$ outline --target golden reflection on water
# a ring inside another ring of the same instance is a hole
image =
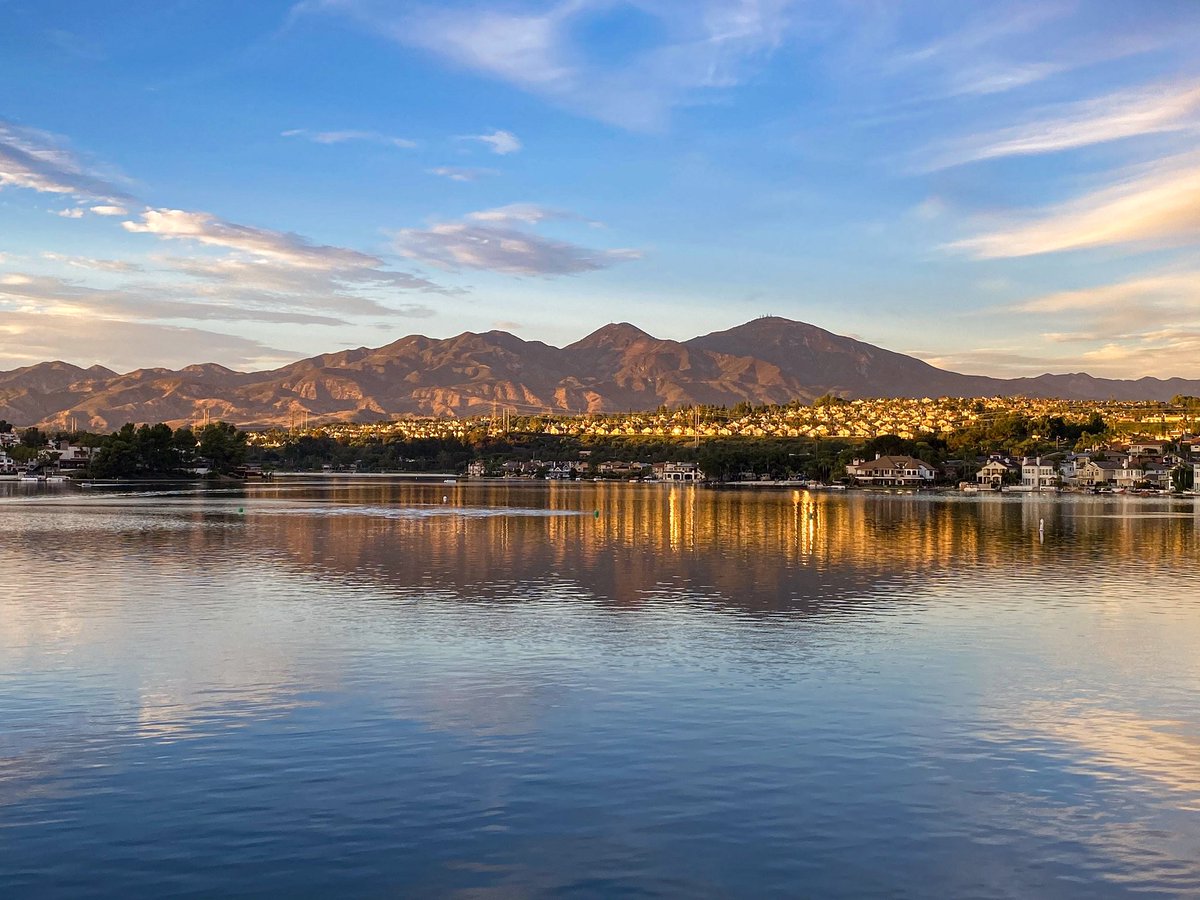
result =
[[[323,515],[319,508],[302,515],[255,501],[273,496],[269,490],[249,496],[247,513],[255,538],[286,548],[295,565],[411,585],[435,581],[462,589],[553,575],[576,580],[602,596],[625,601],[674,578],[711,586],[738,605],[767,607],[804,593],[805,582],[832,596],[883,580],[965,570],[1029,572],[1070,562],[1086,580],[1092,570],[1137,570],[1195,559],[1199,541],[1193,504],[1149,506],[1140,501],[1063,501],[1040,498],[941,500],[890,494],[846,494],[799,491],[714,491],[690,487],[550,484],[542,488],[503,484],[453,486],[364,484],[343,485],[330,496],[331,505],[359,511],[362,515]]]

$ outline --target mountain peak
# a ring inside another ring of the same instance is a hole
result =
[[[566,350],[575,350],[599,348],[625,347],[640,340],[658,340],[654,336],[627,322],[607,324],[581,339],[568,346]]]
[[[173,425],[191,422],[202,410],[217,408],[223,416],[242,425],[288,425],[300,411],[329,422],[408,415],[463,416],[495,409],[603,412],[696,404],[781,403],[834,393],[846,397],[1030,396],[1075,399],[1165,399],[1178,393],[1200,394],[1200,381],[1109,381],[1078,374],[1004,380],[948,372],[914,358],[782,316],[765,316],[735,327],[682,342],[657,338],[627,322],[612,322],[562,349],[500,331],[465,333],[441,340],[414,334],[380,348],[345,350],[299,361],[275,370],[242,373],[214,364],[197,364],[178,371],[146,367],[120,376],[98,365],[86,370],[56,360],[0,374],[0,419],[55,428],[76,414],[96,427],[113,427],[127,421],[166,421]]]

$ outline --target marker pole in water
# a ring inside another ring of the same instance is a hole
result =
[[[1044,518],[1039,518],[1039,541],[1044,543]]]

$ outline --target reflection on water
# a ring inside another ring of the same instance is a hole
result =
[[[1200,516],[1194,503],[1113,498],[930,498],[909,495],[715,491],[640,485],[416,484],[368,479],[118,495],[0,487],[0,888],[4,896],[325,895],[549,896],[561,894],[1090,897],[1200,893],[1200,576]]]

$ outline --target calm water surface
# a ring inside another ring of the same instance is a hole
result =
[[[1200,503],[1130,499],[949,498],[732,492],[622,485],[424,485],[366,479],[277,483],[234,490],[109,494],[0,485],[0,895],[6,898],[210,896],[523,898],[549,896],[1063,897],[1200,896]]]

